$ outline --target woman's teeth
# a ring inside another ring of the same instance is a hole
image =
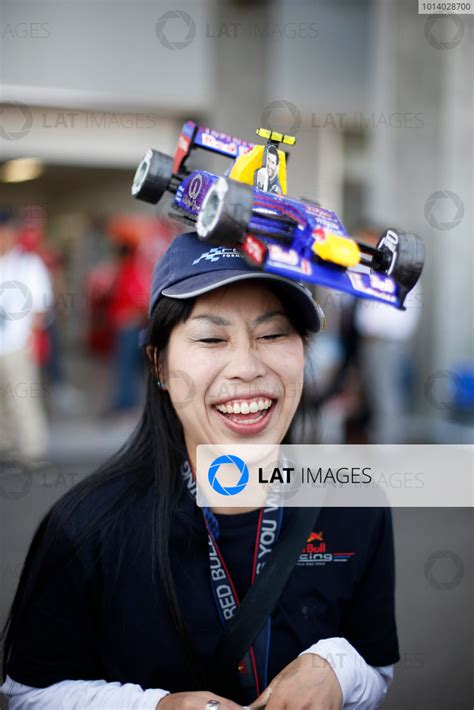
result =
[[[268,409],[272,406],[273,402],[271,399],[259,398],[260,399],[242,402],[237,401],[220,404],[215,405],[216,409],[222,413],[227,414],[245,414],[256,413]]]

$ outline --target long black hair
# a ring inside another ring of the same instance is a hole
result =
[[[3,679],[7,673],[8,657],[13,643],[16,625],[21,613],[34,596],[28,577],[31,564],[36,555],[41,532],[47,528],[51,531],[51,547],[56,535],[60,534],[61,521],[67,520],[76,508],[94,491],[115,480],[123,478],[127,483],[118,496],[81,530],[74,542],[76,550],[100,529],[102,534],[120,524],[120,515],[146,490],[153,489],[152,519],[143,523],[149,525],[151,533],[151,547],[154,556],[151,572],[151,584],[156,585],[160,579],[168,608],[188,659],[196,687],[204,687],[204,676],[187,625],[180,609],[172,572],[169,545],[173,515],[184,484],[177,472],[187,454],[182,426],[167,392],[158,388],[156,384],[154,368],[150,366],[147,377],[145,405],[140,420],[129,438],[120,449],[92,474],[76,485],[55,504],[39,525],[24,564],[15,596],[3,630]],[[152,312],[147,329],[146,344],[156,348],[157,357],[165,355],[171,333],[175,326],[188,319],[194,307],[195,299],[176,299],[161,297]],[[309,334],[297,308],[287,313],[293,325],[303,340],[305,348],[308,344]],[[307,403],[303,391],[298,410],[302,421],[307,420]],[[290,443],[291,424],[282,443]],[[277,288],[272,285],[272,289],[281,297]],[[118,550],[118,560],[122,556]]]

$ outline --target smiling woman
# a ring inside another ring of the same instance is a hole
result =
[[[95,710],[107,707],[177,710],[234,709],[251,702],[295,709],[376,708],[386,691],[398,653],[394,615],[392,530],[388,511],[327,509],[317,519],[317,530],[331,548],[356,550],[344,565],[332,565],[332,554],[318,570],[310,568],[303,553],[274,610],[237,667],[220,668],[215,654],[222,631],[262,569],[260,551],[271,557],[273,544],[287,528],[296,508],[198,509],[195,500],[196,445],[203,443],[284,443],[302,397],[305,353],[310,335],[323,328],[323,314],[309,292],[295,281],[251,270],[236,250],[219,247],[206,251],[193,233],[176,238],[154,271],[145,346],[150,367],[144,413],[131,439],[98,471],[65,495],[41,522],[30,548],[6,629],[3,690],[16,710],[74,707]]]
[[[196,392],[191,404],[180,412],[186,446],[192,465],[195,469],[195,451],[198,443],[241,443],[243,439],[255,443],[276,443],[281,441],[289,427],[301,396],[304,364],[304,347],[302,335],[296,330],[278,298],[266,284],[254,280],[247,283],[242,281],[216,289],[199,297],[188,320],[179,324],[172,332],[168,346],[167,359],[159,376],[161,381],[169,382],[169,395],[172,403],[182,401],[182,379],[169,379],[169,361],[177,369],[192,376],[196,385]]]

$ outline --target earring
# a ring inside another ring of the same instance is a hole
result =
[[[162,390],[166,390],[166,387],[159,377],[155,377],[155,381],[158,388]],[[155,373],[159,372],[156,357],[157,353],[155,348],[153,352],[154,370]]]

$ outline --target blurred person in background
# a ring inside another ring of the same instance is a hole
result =
[[[109,321],[114,331],[113,357],[114,361],[113,398],[105,414],[115,414],[126,413],[136,408],[139,402],[141,361],[138,339],[139,332],[147,322],[147,310],[151,276],[140,258],[138,250],[140,239],[134,221],[122,216],[109,221],[108,231],[116,245],[117,267],[110,293],[108,308]]]
[[[46,345],[44,339],[38,335],[42,332],[45,317],[52,304],[52,288],[50,278],[43,262],[36,254],[26,252],[18,242],[19,232],[17,223],[9,209],[0,209],[0,378],[1,396],[0,451],[26,459],[41,459],[47,451],[47,425],[43,406],[40,374],[38,364],[44,357]]]
[[[360,300],[353,309],[354,327],[351,335],[354,340],[352,351],[356,359],[363,391],[370,413],[367,435],[369,443],[378,444],[388,444],[405,443],[407,435],[404,418],[412,377],[407,377],[407,373],[413,374],[411,350],[412,342],[421,316],[421,291],[419,282],[406,299],[406,311],[401,311],[382,303],[368,300]],[[375,247],[383,230],[370,225],[359,229],[356,236],[363,242]]]
[[[58,306],[66,292],[64,278],[64,257],[58,249],[48,243],[46,231],[46,214],[44,208],[38,205],[31,205],[19,211],[21,226],[19,230],[18,244],[25,253],[35,254],[42,260],[50,276],[53,293],[53,306],[48,315],[44,320],[42,329],[37,332],[37,340],[43,343],[41,357],[38,362],[48,382],[48,402],[51,406],[52,411],[62,415],[67,414],[79,414],[85,412],[85,404],[83,394],[67,381],[64,365],[64,358],[60,334],[59,311]]]
[[[418,283],[406,299],[406,311],[401,311],[380,302],[355,298],[348,294],[339,294],[336,307],[330,317],[333,322],[338,321],[337,327],[314,340],[309,350],[307,377],[312,401],[317,440],[323,443],[367,443],[380,444],[403,443],[406,439],[404,418],[410,398],[414,372],[410,350],[421,312],[421,291]],[[374,247],[384,230],[367,221],[356,232],[357,238]]]

